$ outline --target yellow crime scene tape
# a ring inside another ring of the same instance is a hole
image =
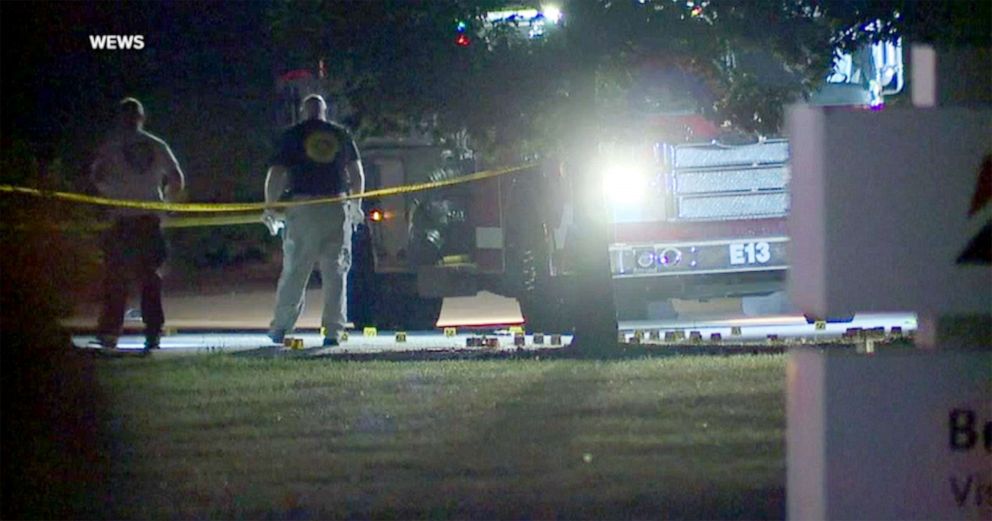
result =
[[[185,213],[225,213],[234,215],[217,215],[193,217],[166,217],[163,221],[163,227],[176,228],[246,224],[260,222],[261,212],[266,209],[279,209],[309,205],[333,203],[356,199],[385,197],[430,190],[493,178],[521,171],[533,167],[535,162],[516,166],[482,171],[454,178],[373,190],[358,194],[297,201],[283,201],[272,203],[177,203],[115,199],[68,192],[50,191],[11,185],[0,185],[0,193],[13,193],[102,206]],[[61,228],[76,228],[72,224],[58,227]],[[94,229],[89,225],[86,229]]]

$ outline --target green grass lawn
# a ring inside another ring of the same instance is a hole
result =
[[[526,360],[371,362],[289,359],[258,359],[219,354],[100,361],[97,376],[110,404],[104,421],[112,459],[107,514],[116,518],[531,518],[784,518],[785,452],[784,355],[648,358],[616,361]]]

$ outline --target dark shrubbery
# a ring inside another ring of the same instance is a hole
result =
[[[268,158],[272,153],[272,142],[278,131],[271,118],[271,82],[265,81],[258,84],[229,85],[221,92],[194,89],[186,92],[163,92],[154,97],[149,94],[148,108],[150,112],[148,130],[168,141],[186,175],[190,202],[259,202],[263,200],[263,190]],[[270,239],[265,227],[258,224],[166,230],[166,236],[170,245],[170,265],[181,271],[231,267],[268,260],[281,247],[278,239]]]
[[[254,225],[243,225],[220,227],[179,229],[167,230],[166,234],[170,247],[170,263],[179,266],[183,269],[194,269],[232,267],[255,262],[267,262],[279,247],[278,240],[271,239],[265,227],[260,224]]]
[[[2,434],[0,468],[3,518],[78,518],[99,516],[95,509],[104,471],[99,432],[100,397],[91,362],[80,357],[57,320],[71,313],[74,293],[97,271],[99,256],[92,232],[60,229],[60,225],[80,226],[91,220],[86,209],[37,198],[6,194],[0,196],[0,211],[4,217],[0,230],[0,355],[2,359]],[[15,143],[4,147],[0,168],[1,182],[51,189],[64,189],[59,161],[39,162],[26,145]]]
[[[13,317],[33,321],[38,320],[55,327],[57,318],[66,316],[72,311],[72,295],[98,274],[100,255],[94,223],[94,212],[91,208],[49,199],[16,194],[5,194],[0,197],[0,212],[4,217],[0,232],[4,247],[0,262],[3,285],[0,294],[0,330],[23,327],[22,321],[11,321]],[[0,182],[50,190],[66,190],[70,187],[64,180],[61,162],[57,159],[40,162],[26,145],[18,142],[4,148],[0,168]]]

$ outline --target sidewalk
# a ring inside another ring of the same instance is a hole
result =
[[[241,266],[230,269],[185,270],[167,267],[163,271],[163,305],[166,318],[166,328],[227,329],[266,330],[272,317],[280,265],[271,263]],[[94,280],[94,285],[75,307],[73,316],[62,321],[62,325],[75,330],[95,330],[100,308],[98,283]],[[321,303],[319,284],[310,284],[306,297],[306,306],[298,324],[300,328],[319,328]],[[132,288],[126,309],[136,311],[141,308],[136,288]],[[125,320],[125,329],[142,327],[140,319]]]
[[[275,282],[266,287],[241,287],[221,293],[164,292],[163,303],[166,319],[166,328],[264,330],[268,328],[275,300]],[[100,306],[96,301],[78,305],[75,315],[61,322],[66,326],[78,330],[95,330]],[[306,291],[306,306],[298,322],[297,328],[319,328],[322,302],[319,287]],[[141,320],[127,320],[124,327],[141,327]],[[128,309],[139,308],[138,299],[131,297]]]

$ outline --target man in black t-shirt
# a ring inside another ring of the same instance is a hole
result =
[[[359,199],[341,203],[310,204],[292,207],[283,213],[273,209],[266,210],[263,219],[274,231],[276,222],[284,222],[283,249],[283,268],[278,282],[274,317],[270,325],[269,336],[276,344],[281,344],[286,334],[291,333],[304,306],[306,286],[315,264],[319,265],[322,276],[323,306],[321,324],[324,334],[324,346],[338,345],[338,336],[347,322],[347,276],[351,263],[351,232],[363,218]],[[303,102],[304,121],[284,132],[277,152],[270,161],[265,187],[266,203],[282,200],[304,201],[348,194],[361,194],[364,190],[364,176],[357,146],[345,127],[327,121],[327,105],[321,96],[310,95]]]

